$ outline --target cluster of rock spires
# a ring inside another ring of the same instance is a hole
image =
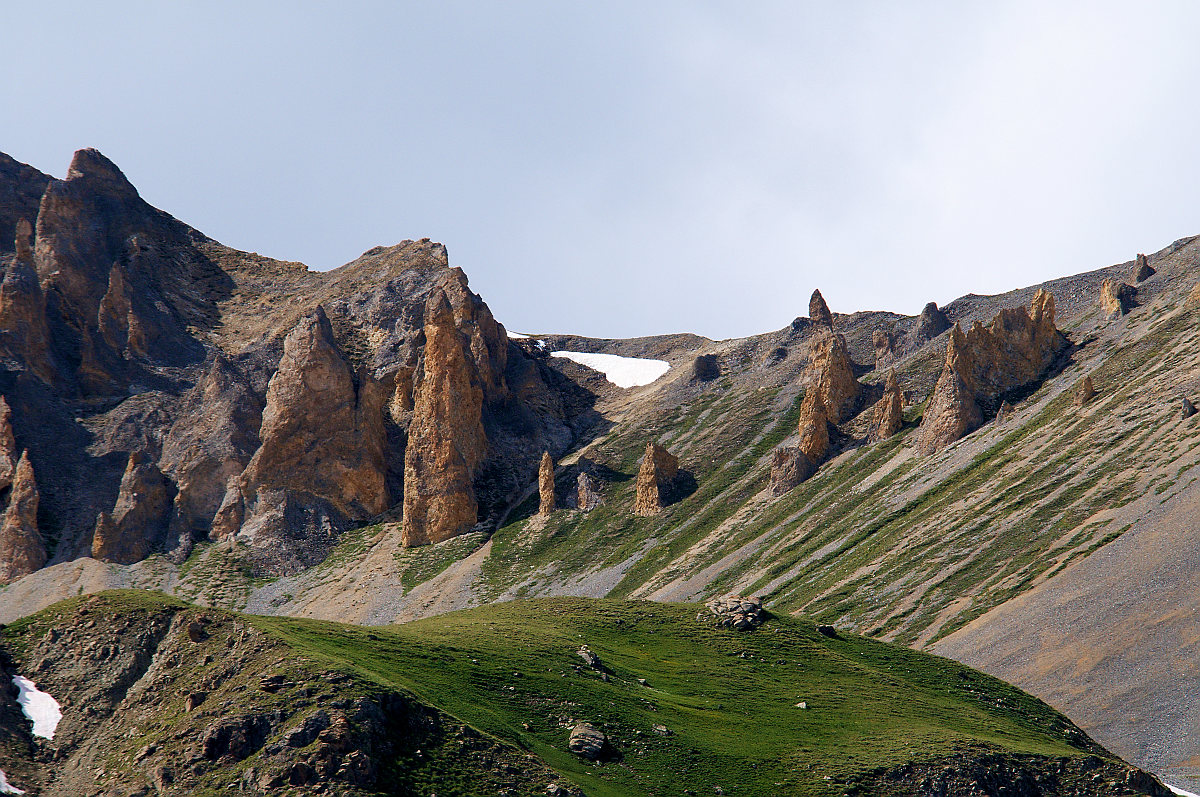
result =
[[[0,541],[0,583],[83,554],[126,565],[159,551],[180,561],[195,541],[208,538],[239,546],[260,570],[283,574],[318,562],[349,526],[400,514],[404,545],[435,543],[496,520],[537,469],[542,452],[563,453],[586,429],[592,415],[587,396],[572,395],[558,374],[509,338],[459,270],[449,266],[444,246],[426,240],[373,249],[351,264],[325,274],[229,249],[145,203],[119,169],[95,150],[81,150],[62,181],[0,155],[0,230],[13,245],[0,241],[0,385],[8,437],[0,440],[0,481],[11,495]]]

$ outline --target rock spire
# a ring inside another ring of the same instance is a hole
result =
[[[27,452],[23,452],[15,470],[9,502],[0,525],[0,585],[29,574],[42,567],[47,562],[47,553],[37,525],[39,494],[33,470]]]
[[[555,470],[554,461],[547,450],[542,457],[539,469],[539,515],[548,516],[556,510],[555,489]]]
[[[809,305],[809,318],[819,327],[824,327],[828,329],[832,329],[833,322],[831,312],[820,291],[816,288],[811,295]]]
[[[640,516],[651,516],[660,513],[668,501],[671,486],[678,474],[678,459],[657,443],[652,442],[647,445],[636,480],[636,494],[633,513]]]

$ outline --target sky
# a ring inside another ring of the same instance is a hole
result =
[[[806,312],[809,294],[819,287],[835,313],[874,309],[915,315],[927,301],[947,302],[963,293],[994,293],[1116,263],[1200,232],[1199,3],[1189,2],[671,2],[272,2],[47,2],[6,6],[4,47],[0,49],[0,151],[61,178],[75,149],[95,146],[118,164],[148,201],[226,244],[327,271],[378,245],[426,237],[443,242],[500,321],[513,331],[619,337],[687,331],[721,339],[777,329]]]

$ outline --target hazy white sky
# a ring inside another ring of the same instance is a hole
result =
[[[722,338],[779,328],[807,310],[808,294],[820,286],[833,310],[886,309],[909,314],[968,292],[992,293],[1126,260],[1200,231],[1200,46],[1200,4],[1193,2],[842,3],[584,2],[244,2],[28,3],[5,6],[5,44],[0,54],[0,150],[61,178],[74,149],[95,145],[122,167],[147,200],[227,244],[328,270],[377,245],[426,236],[442,241],[502,322],[513,330],[617,337],[687,330]]]

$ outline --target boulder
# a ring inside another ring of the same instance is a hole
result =
[[[602,500],[602,481],[594,474],[592,462],[583,456],[579,461],[579,471],[576,478],[576,484],[568,499],[569,505],[578,510],[587,512],[599,505]]]
[[[12,484],[18,460],[16,444],[11,422],[12,412],[5,398],[0,395],[0,491],[7,489]]]
[[[1039,289],[1028,309],[1022,307],[1002,309],[987,328],[976,322],[966,334],[956,324],[949,337],[946,360],[917,432],[917,446],[923,453],[933,453],[982,425],[985,408],[994,407],[1004,393],[1036,383],[1041,379],[1067,343],[1055,326],[1053,295]]]
[[[1186,397],[1182,397],[1182,418],[1187,419],[1193,416],[1197,413],[1197,407]]]
[[[668,501],[671,487],[679,472],[677,458],[657,443],[652,442],[647,445],[636,480],[636,493],[633,511],[636,516],[651,516],[660,513]]]
[[[547,516],[554,512],[556,507],[555,494],[555,468],[553,460],[548,451],[543,453],[539,469],[539,515]]]
[[[898,432],[903,425],[903,417],[901,393],[894,369],[889,372],[883,395],[875,405],[873,414],[872,427],[872,437],[876,440],[886,439]]]
[[[720,374],[719,360],[716,354],[709,353],[697,356],[693,362],[692,375],[693,380],[698,381],[711,381],[719,378]]]
[[[132,452],[129,457],[112,513],[100,512],[94,531],[91,552],[94,559],[121,564],[130,564],[142,560],[152,552],[166,530],[172,505],[173,489],[159,468],[139,452]]]
[[[604,733],[597,728],[585,722],[580,722],[575,725],[570,733],[568,742],[569,750],[577,755],[589,760],[597,760],[604,754],[607,744],[607,738]]]
[[[816,464],[797,446],[776,448],[773,453],[770,472],[769,491],[772,496],[779,496],[788,492],[811,476],[816,470]]]
[[[746,631],[757,627],[765,621],[766,615],[762,607],[762,598],[752,597],[730,596],[709,601],[705,605],[718,626],[740,631]]]
[[[29,460],[27,452],[23,452],[14,473],[8,506],[3,516],[3,522],[0,526],[0,584],[5,584],[40,569],[48,560],[44,543],[38,529],[37,518],[39,503],[39,494],[32,465]]]
[[[1109,279],[1105,279],[1100,287],[1099,302],[1102,314],[1109,319],[1115,319],[1127,313],[1133,307],[1136,289],[1127,284]]]
[[[482,422],[483,384],[500,376],[481,373],[472,354],[473,344],[486,348],[483,338],[468,335],[458,329],[447,295],[439,289],[427,302],[424,328],[426,343],[414,379],[413,415],[405,457],[402,542],[406,547],[434,543],[468,532],[478,521],[478,506],[472,481],[486,453],[487,441]]]
[[[598,655],[592,651],[586,644],[580,646],[577,654],[590,669],[602,670],[603,666]]]
[[[1153,267],[1149,266],[1146,255],[1139,253],[1136,258],[1132,275],[1134,283],[1139,283],[1154,275],[1156,271]]]
[[[1087,375],[1080,382],[1075,391],[1075,405],[1081,407],[1087,404],[1094,397],[1096,393],[1091,375]]]

